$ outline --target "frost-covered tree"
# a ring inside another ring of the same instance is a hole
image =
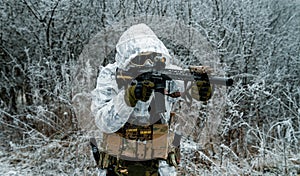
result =
[[[270,154],[270,150],[276,148],[286,152],[288,148],[293,151],[298,151],[296,146],[299,139],[296,134],[299,129],[299,92],[298,88],[299,82],[299,58],[299,29],[299,1],[293,1],[213,1],[205,2],[207,1],[195,5],[204,11],[198,12],[198,19],[194,19],[194,23],[202,28],[213,45],[219,52],[222,61],[228,64],[228,74],[234,77],[237,82],[235,87],[231,88],[229,93],[228,112],[224,119],[224,126],[221,131],[226,143],[237,155],[249,158],[254,156],[258,156],[260,162],[256,163],[263,171],[263,167],[273,167],[276,160],[271,160],[274,163],[264,163],[270,160],[266,159],[267,151],[269,157],[278,156],[277,150],[274,155]],[[275,125],[277,130],[285,132],[279,132],[286,134],[279,137],[275,131]],[[280,147],[276,144],[279,142],[286,141]],[[288,168],[287,164],[281,162],[285,166],[284,170]],[[275,164],[278,168],[281,164]],[[286,154],[281,153],[280,156]]]
[[[85,113],[89,108],[79,100],[89,101],[89,92],[94,86],[99,66],[113,62],[114,46],[120,34],[130,25],[140,22],[148,23],[164,42],[181,65],[185,65],[201,63],[213,66],[217,74],[228,75],[234,78],[236,84],[227,90],[227,97],[217,96],[226,94],[225,89],[216,89],[216,94],[208,106],[193,107],[194,111],[188,120],[183,119],[183,128],[190,137],[184,155],[185,168],[182,172],[197,175],[212,173],[225,174],[235,174],[260,173],[268,169],[273,172],[288,173],[299,164],[300,98],[299,80],[300,22],[300,5],[298,0],[279,1],[281,0],[246,1],[228,0],[171,0],[157,1],[135,0],[118,0],[114,1],[102,0],[76,1],[20,0],[0,0],[0,115],[1,129],[6,139],[3,145],[17,151],[25,149],[38,151],[39,156],[22,156],[42,168],[53,169],[68,173],[82,172],[83,168],[91,162],[88,153],[83,135],[67,135],[74,130],[79,132],[77,120],[85,116],[77,111]],[[41,158],[52,158],[47,153],[55,153],[59,161],[63,161],[64,151],[72,164],[56,162],[53,155],[52,166],[37,161]],[[195,127],[189,131],[187,129],[192,123]],[[107,36],[100,44],[98,39]],[[181,113],[185,113],[189,109],[182,109]],[[42,145],[48,147],[37,150]],[[109,35],[114,40],[107,40]],[[157,19],[172,19],[158,21]],[[17,161],[16,157],[11,161]],[[64,147],[69,146],[71,150]],[[48,173],[42,171],[37,173]],[[108,56],[104,58],[98,56]]]

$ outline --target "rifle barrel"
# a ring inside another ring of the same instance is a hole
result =
[[[232,86],[233,84],[233,79],[229,78],[217,77],[210,77],[209,79],[212,84],[222,85],[227,86]]]

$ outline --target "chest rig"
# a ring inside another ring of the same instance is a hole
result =
[[[102,147],[106,153],[107,153],[118,158],[137,161],[138,160],[149,160],[159,158],[163,159],[167,159],[168,155],[171,149],[170,145],[172,144],[174,137],[174,133],[170,132],[169,124],[164,124],[158,123],[146,126],[142,126],[130,124],[131,123],[126,123],[123,127],[116,132],[108,134],[104,134],[103,138]]]

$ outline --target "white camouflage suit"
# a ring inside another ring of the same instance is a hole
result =
[[[166,59],[166,68],[181,69],[180,67],[170,64],[171,57],[167,49],[150,28],[144,24],[139,24],[131,27],[126,31],[123,34],[120,38],[116,46],[117,52],[115,58],[116,62],[100,68],[100,72],[97,81],[96,89],[92,90],[93,99],[91,107],[92,112],[95,117],[95,123],[100,130],[105,133],[113,133],[119,130],[126,122],[130,122],[134,118],[139,120],[141,124],[146,124],[149,119],[150,115],[148,112],[148,108],[150,104],[152,96],[147,102],[138,101],[135,107],[131,107],[126,104],[124,99],[125,89],[119,89],[116,80],[116,69],[118,68],[125,69],[129,64],[131,59],[143,52],[152,52],[161,53]],[[165,96],[166,112],[162,114],[164,124],[168,122],[173,102],[177,101],[176,98]],[[159,170],[160,175],[165,176],[176,175],[175,168],[167,165],[165,161],[160,161]],[[171,81],[171,86],[167,87],[171,93],[177,91],[183,91],[183,83],[180,81]]]

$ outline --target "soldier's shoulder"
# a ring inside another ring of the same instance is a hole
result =
[[[105,66],[101,66],[99,67],[99,71],[100,75],[103,74],[114,73],[115,72],[117,68],[117,64],[113,63],[114,64],[109,64]]]
[[[111,63],[109,64],[105,65],[107,66],[102,67],[102,69],[115,70],[117,68],[117,64],[115,63]]]

